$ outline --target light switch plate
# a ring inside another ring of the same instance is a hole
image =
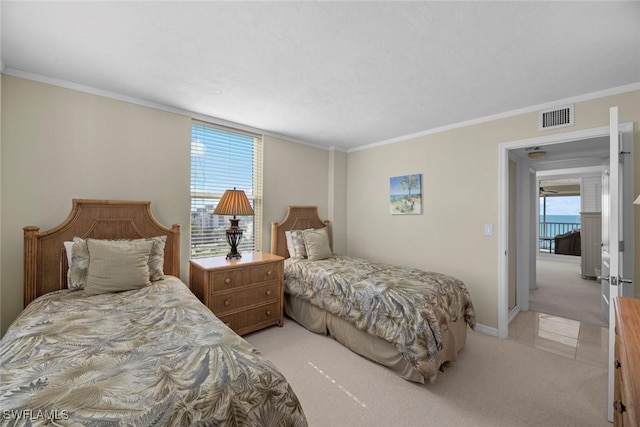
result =
[[[487,236],[492,236],[493,234],[493,225],[491,224],[485,224],[484,227],[484,234]]]

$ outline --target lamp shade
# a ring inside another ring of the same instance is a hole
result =
[[[215,209],[213,213],[217,215],[234,216],[241,216],[254,215],[254,212],[244,191],[242,190],[236,190],[234,186],[234,190],[226,190]]]
[[[638,196],[638,197],[634,202],[634,204],[639,205],[640,205],[640,196]]]

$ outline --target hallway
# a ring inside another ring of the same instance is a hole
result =
[[[596,366],[606,367],[608,363],[608,326],[601,312],[600,303],[600,284],[594,280],[583,280],[579,274],[580,264],[573,262],[537,258],[537,281],[538,289],[530,291],[530,311],[521,312],[509,323],[509,339],[537,349]]]
[[[565,357],[579,362],[605,368],[608,364],[608,328],[548,314],[531,311],[519,312],[509,325],[509,340],[515,341],[533,348]]]
[[[600,295],[601,287],[599,281],[584,279],[580,276],[580,264],[569,260],[558,261],[539,257],[536,264],[537,282],[538,289],[530,291],[529,300],[529,307],[531,311],[545,313],[580,321],[599,326],[607,327],[608,323],[602,312],[600,302]]]

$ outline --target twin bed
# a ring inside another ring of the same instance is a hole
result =
[[[212,425],[307,426],[302,407],[289,383],[274,365],[211,313],[177,277],[180,271],[179,248],[180,226],[164,227],[153,218],[149,202],[83,200],[74,199],[72,211],[62,224],[43,233],[36,227],[24,228],[24,309],[0,341],[0,365],[3,371],[0,392],[4,420],[13,425],[51,424],[56,425]],[[272,224],[271,252],[285,257],[285,310],[287,315],[315,333],[329,334],[356,353],[388,367],[407,380],[418,382],[433,381],[446,362],[454,359],[465,343],[467,325],[473,328],[476,321],[468,291],[462,282],[449,276],[334,255],[329,248],[329,223],[320,219],[314,206],[291,206],[284,221]]]
[[[405,379],[416,382],[434,381],[446,362],[453,361],[466,342],[467,326],[475,328],[475,316],[470,296],[463,282],[453,277],[442,274],[372,262],[366,260],[332,254],[329,243],[329,222],[319,219],[316,206],[290,206],[284,221],[272,223],[271,252],[285,257],[285,313],[310,331],[330,335],[351,350],[392,370]],[[302,246],[310,249],[309,254],[302,250]],[[302,233],[303,242],[296,241]]]
[[[10,327],[0,343],[2,423],[10,425],[79,425],[238,426],[307,426],[301,405],[287,381],[274,365],[213,315],[179,279],[179,226],[165,228],[152,218],[149,202],[74,200],[72,212],[64,222],[50,231],[41,232],[35,227],[25,227],[24,310]],[[158,279],[126,291],[127,281],[114,284],[115,278],[132,269],[147,271],[159,268],[164,270]],[[149,254],[141,267],[139,258],[131,261],[130,253],[149,251],[157,239],[164,242],[164,258],[152,267]],[[89,260],[83,259],[78,249],[84,239],[92,251]],[[108,251],[96,250],[93,239],[109,244]],[[74,251],[70,264],[64,244],[72,241]],[[81,290],[71,290],[77,278],[85,279]],[[77,270],[85,267],[88,272],[77,275]],[[131,244],[142,249],[130,250]]]

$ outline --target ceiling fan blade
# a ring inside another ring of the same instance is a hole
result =
[[[545,187],[540,187],[540,193],[556,194],[559,192],[555,190],[550,190],[543,188]]]

